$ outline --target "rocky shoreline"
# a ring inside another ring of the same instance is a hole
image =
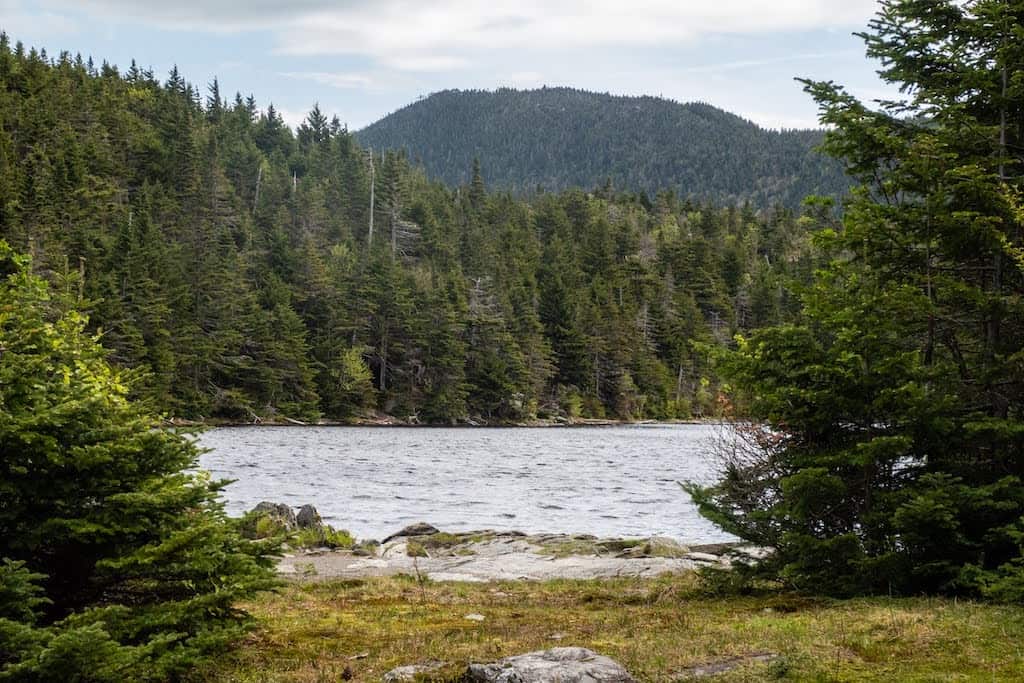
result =
[[[728,567],[738,556],[755,560],[765,555],[764,550],[730,543],[686,545],[667,537],[635,538],[600,538],[591,535],[547,534],[528,535],[517,531],[484,530],[453,533],[445,532],[427,523],[419,523],[396,532],[379,543],[373,542],[352,543],[349,547],[291,547],[278,562],[278,571],[282,576],[302,580],[391,576],[402,574],[435,581],[464,581],[477,582],[509,580],[592,579],[624,577],[652,578],[663,574],[685,572],[708,566]],[[313,506],[304,506],[297,517],[287,506],[263,503],[252,514],[270,514],[285,529],[313,530],[312,538],[330,538],[338,533],[323,525]]]
[[[297,509],[278,503],[262,502],[242,519],[243,530],[262,530],[273,537],[284,533],[289,547],[277,563],[280,576],[296,582],[405,576],[427,591],[427,582],[543,581],[561,579],[594,580],[629,577],[644,579],[711,566],[726,568],[736,561],[755,561],[766,554],[763,550],[734,543],[686,545],[667,537],[633,538],[603,538],[582,534],[527,534],[516,531],[488,530],[448,533],[422,521],[406,527],[380,541],[356,541],[347,532],[336,530],[324,523],[314,507],[308,504]],[[591,649],[569,646],[532,651],[492,661],[454,662],[432,658],[406,663],[386,671],[380,679],[385,683],[425,680],[454,680],[482,683],[545,683],[549,681],[604,681],[608,683],[634,683],[637,679],[620,663]],[[711,661],[680,672],[679,680],[706,677],[753,664],[770,662],[778,656],[767,651]],[[488,588],[488,596],[507,599],[516,589],[505,584]],[[495,617],[468,609],[462,618],[475,626]],[[567,636],[558,632],[549,638],[560,641]]]
[[[406,428],[498,428],[599,427],[649,425],[687,425],[716,424],[722,422],[721,418],[665,420],[627,420],[600,418],[557,418],[510,421],[469,418],[451,423],[422,422],[417,419],[382,414],[342,420],[322,419],[308,422],[282,416],[260,417],[249,420],[234,420],[222,418],[189,419],[177,417],[165,418],[163,426],[170,428],[274,427],[383,427]]]

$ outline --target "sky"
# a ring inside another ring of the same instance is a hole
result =
[[[217,77],[223,95],[253,94],[261,107],[272,103],[290,125],[298,124],[315,103],[355,131],[429,93],[447,89],[534,88],[544,86],[568,86],[612,94],[661,96],[682,102],[705,101],[771,128],[810,128],[817,124],[817,109],[794,77],[836,81],[866,101],[895,95],[876,75],[877,64],[864,57],[863,41],[852,33],[863,30],[878,7],[877,0],[417,0],[159,0],[0,0],[0,28],[14,41],[46,50],[52,57],[64,50],[127,68],[133,60],[163,78],[175,64],[188,80],[203,87]]]

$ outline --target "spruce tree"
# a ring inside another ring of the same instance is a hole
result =
[[[270,545],[242,540],[225,514],[218,496],[223,484],[193,471],[199,453],[193,440],[159,427],[154,418],[128,399],[128,377],[107,364],[104,351],[85,329],[87,320],[49,292],[43,281],[29,273],[29,262],[0,242],[0,540],[0,681],[105,681],[166,680],[179,676],[202,658],[240,636],[248,620],[236,602],[274,584]]]
[[[885,2],[866,35],[869,54],[882,60],[884,78],[900,87],[906,98],[872,111],[833,83],[807,82],[806,87],[821,106],[823,122],[833,127],[826,144],[863,184],[847,206],[841,232],[825,230],[818,241],[830,248],[834,261],[803,299],[806,315],[800,324],[754,333],[724,365],[736,385],[746,388],[754,415],[766,420],[772,431],[754,433],[753,448],[732,453],[724,480],[710,489],[693,489],[705,513],[739,536],[777,549],[772,560],[762,565],[798,587],[835,593],[936,591],[980,593],[1018,600],[1024,599],[1024,351],[1024,263],[1021,136],[1024,84],[1017,76],[1024,65],[1024,3],[1002,0]]]

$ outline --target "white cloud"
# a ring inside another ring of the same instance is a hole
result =
[[[336,88],[366,88],[372,86],[372,79],[368,76],[363,74],[339,72],[284,72],[279,75],[293,79],[306,80]]]
[[[420,54],[390,55],[379,56],[379,60],[385,65],[400,71],[425,72],[438,72],[466,68],[470,63],[467,59],[441,54],[434,55],[427,53]]]
[[[66,35],[76,33],[79,29],[77,23],[72,19],[62,14],[50,11],[36,12],[28,11],[19,0],[0,0],[0,30],[8,33],[12,40],[16,40],[26,36],[44,35]]]
[[[540,85],[546,82],[543,74],[537,71],[521,71],[509,74],[501,82],[502,85],[506,85],[512,87],[531,87]]]
[[[400,0],[383,1],[299,14],[279,32],[279,51],[292,55],[359,54],[384,57],[415,52],[461,49],[540,49],[545,50],[605,46],[654,46],[690,41],[709,33],[737,33],[750,34],[856,25],[862,25],[877,7],[877,0],[704,0],[699,2],[672,0],[635,0],[629,4],[618,0],[494,0],[486,4],[470,0],[441,0],[427,4]]]
[[[299,14],[320,9],[331,4],[325,0],[249,0],[242,6],[233,0],[184,0],[168,2],[164,0],[90,0],[86,3],[76,0],[39,0],[37,4],[66,11],[79,12],[90,15],[99,14],[120,22],[140,22],[172,30],[204,31],[210,33],[234,33],[252,30],[271,29]]]
[[[848,51],[840,51],[827,53],[809,53],[789,55],[774,58],[743,60],[728,62],[690,66],[679,69],[679,73],[718,73],[728,71],[743,70],[792,62],[822,60],[841,58],[857,57],[861,56],[863,51],[854,52]]]
[[[286,124],[294,130],[305,120],[308,114],[308,111],[302,111],[274,106],[277,113]]]
[[[782,112],[745,111],[741,116],[765,128],[772,129],[805,129],[820,128],[821,124],[816,117],[794,116]]]
[[[81,3],[68,0],[42,0],[49,5],[107,15],[121,21],[140,21],[166,28],[228,33],[255,30],[269,31],[279,54],[298,56],[350,55],[368,58],[381,67],[397,70],[435,72],[461,68],[475,61],[472,55],[497,50],[532,50],[545,51],[620,46],[645,48],[690,43],[704,36],[716,34],[767,34],[776,32],[863,26],[879,5],[877,0],[602,0],[493,0],[486,3],[475,0],[350,0],[341,2],[326,0],[250,0],[243,8],[227,0],[180,0],[176,2],[129,0],[93,0],[84,11]]]

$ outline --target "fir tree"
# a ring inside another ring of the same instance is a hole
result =
[[[226,518],[218,495],[222,485],[191,472],[199,455],[193,440],[156,426],[155,420],[127,398],[126,376],[107,365],[104,351],[85,330],[86,319],[51,296],[42,280],[30,274],[27,259],[17,256],[0,240],[0,469],[0,642],[0,680],[33,681],[74,680],[167,680],[179,676],[202,658],[240,636],[248,619],[236,606],[237,601],[273,584],[271,545],[244,541]]]
[[[865,36],[870,54],[882,60],[884,77],[901,88],[907,97],[873,112],[833,83],[805,83],[821,107],[823,122],[835,128],[826,142],[863,184],[846,209],[841,232],[824,230],[819,241],[830,247],[834,262],[802,299],[807,317],[798,325],[768,329],[751,336],[725,365],[737,385],[748,388],[753,414],[766,420],[774,432],[760,434],[746,457],[730,460],[726,478],[716,487],[694,491],[706,514],[742,537],[777,548],[772,560],[762,565],[798,587],[841,594],[864,592],[968,592],[1020,600],[1024,594],[1024,485],[1024,364],[1024,265],[1022,236],[1020,128],[1014,125],[1024,101],[1022,82],[1009,77],[1024,65],[1024,3],[986,0],[967,4],[938,0],[926,2],[885,2]]]

